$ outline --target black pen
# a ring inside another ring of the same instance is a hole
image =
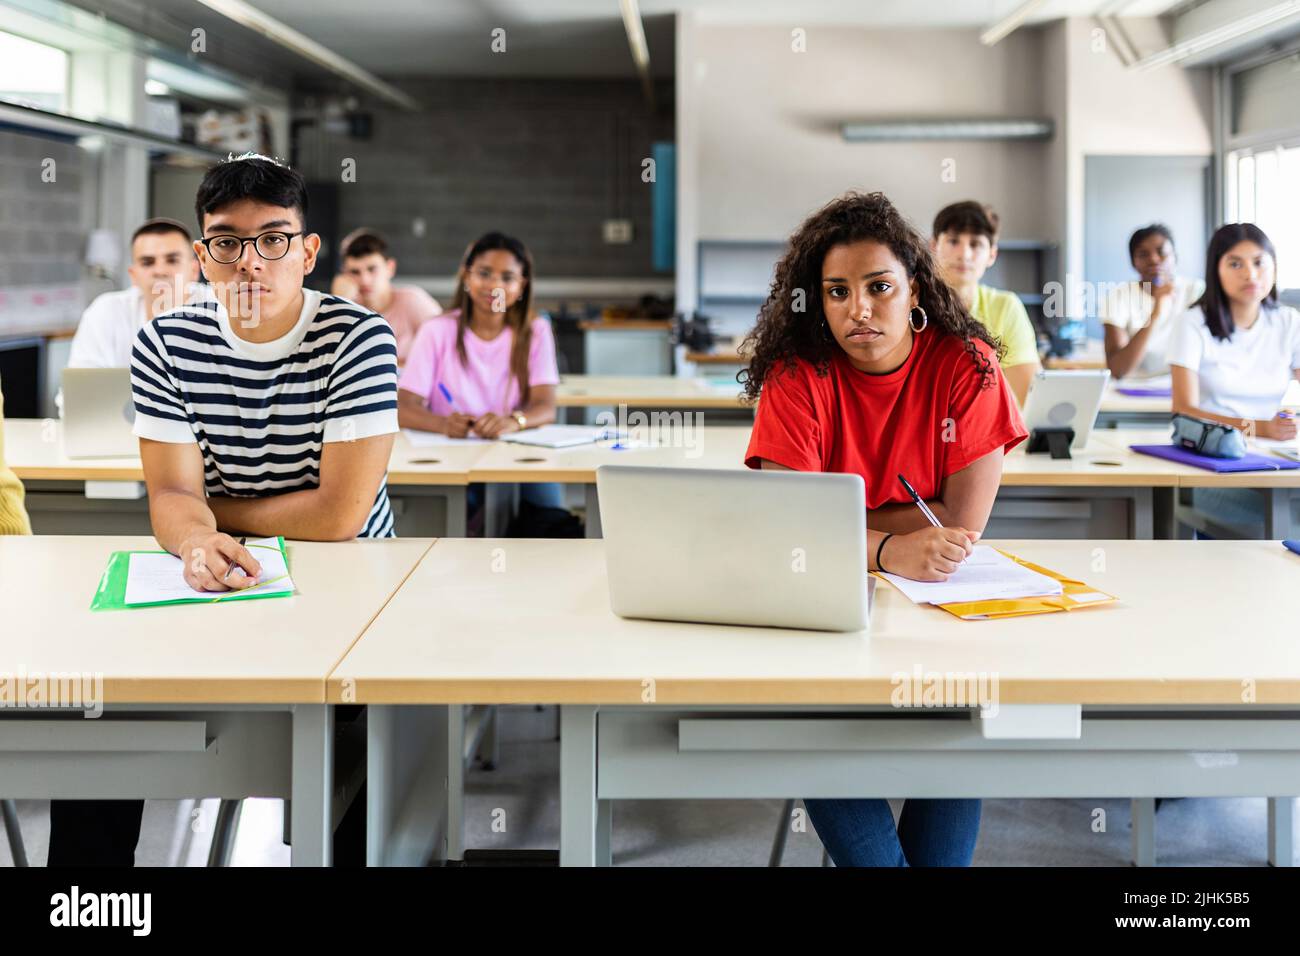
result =
[[[914,502],[918,506],[929,521],[933,526],[941,528],[943,527],[941,523],[914,489],[901,473],[897,475],[903,486]]]
[[[222,582],[225,582],[231,570],[237,565],[232,561],[228,566],[227,570],[223,575]],[[241,537],[238,542],[241,547],[246,544],[247,538],[245,537]]]

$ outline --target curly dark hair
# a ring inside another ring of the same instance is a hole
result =
[[[798,358],[811,363],[819,375],[826,375],[838,344],[825,329],[821,295],[822,265],[827,252],[836,245],[871,239],[887,246],[918,285],[918,304],[926,311],[931,329],[963,338],[965,347],[982,376],[982,387],[988,387],[996,380],[994,364],[974,346],[975,338],[987,343],[1000,358],[1005,349],[983,324],[973,318],[939,275],[926,242],[882,192],[866,194],[852,192],[832,201],[806,220],[790,238],[788,250],[777,264],[769,296],[760,308],[756,325],[746,338],[740,350],[751,355],[749,365],[736,376],[750,401],[757,400],[764,381],[777,367],[792,368]],[[797,289],[804,293],[805,309],[799,312],[792,307]]]

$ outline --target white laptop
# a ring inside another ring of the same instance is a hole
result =
[[[1096,370],[1045,370],[1037,373],[1031,383],[1023,412],[1024,422],[1031,434],[1036,430],[1052,428],[1073,428],[1074,436],[1069,448],[1079,450],[1087,444],[1096,420],[1110,374],[1107,369]]]
[[[692,622],[843,631],[865,630],[868,625],[868,583],[863,479],[856,475],[713,469],[660,468],[606,465],[597,468],[597,485],[612,610],[619,616]]]
[[[97,458],[136,457],[139,453],[138,439],[132,434],[134,411],[129,368],[65,368],[62,374],[64,455],[69,458]]]

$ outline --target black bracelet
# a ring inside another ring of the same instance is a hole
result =
[[[895,535],[892,533],[887,533],[878,544],[876,557],[877,569],[879,571],[886,571],[881,562],[881,553],[886,542]]]

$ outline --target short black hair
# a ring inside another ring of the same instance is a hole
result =
[[[1158,235],[1167,240],[1171,246],[1175,245],[1172,233],[1168,226],[1162,223],[1156,222],[1135,231],[1130,238],[1129,243],[1130,263],[1134,260],[1138,246],[1150,237]]]
[[[279,207],[297,209],[302,229],[307,230],[308,195],[305,182],[301,174],[276,160],[256,154],[244,154],[221,162],[209,169],[198,189],[195,206],[199,230],[202,235],[204,224],[204,216],[231,204],[248,199]]]
[[[1219,278],[1219,261],[1238,243],[1248,241],[1258,245],[1273,261],[1275,265],[1277,260],[1275,247],[1265,233],[1253,223],[1232,223],[1221,226],[1212,236],[1208,246],[1205,273],[1205,291],[1196,304],[1200,306],[1207,326],[1213,337],[1219,340],[1226,340],[1235,332],[1235,325],[1228,300]],[[1276,281],[1263,300],[1263,306],[1276,306],[1279,297]]]
[[[387,242],[377,233],[367,230],[358,230],[344,239],[342,251],[342,258],[362,258],[372,254],[380,254],[385,260],[390,258]]]
[[[188,243],[193,241],[191,233],[181,222],[170,218],[159,217],[148,220],[139,226],[133,233],[131,237],[131,246],[141,235],[162,235],[174,232],[180,234]]]
[[[1001,220],[991,206],[971,200],[951,204],[943,208],[936,216],[933,225],[933,237],[937,239],[946,232],[956,235],[970,234],[987,236],[991,244],[996,243]]]

